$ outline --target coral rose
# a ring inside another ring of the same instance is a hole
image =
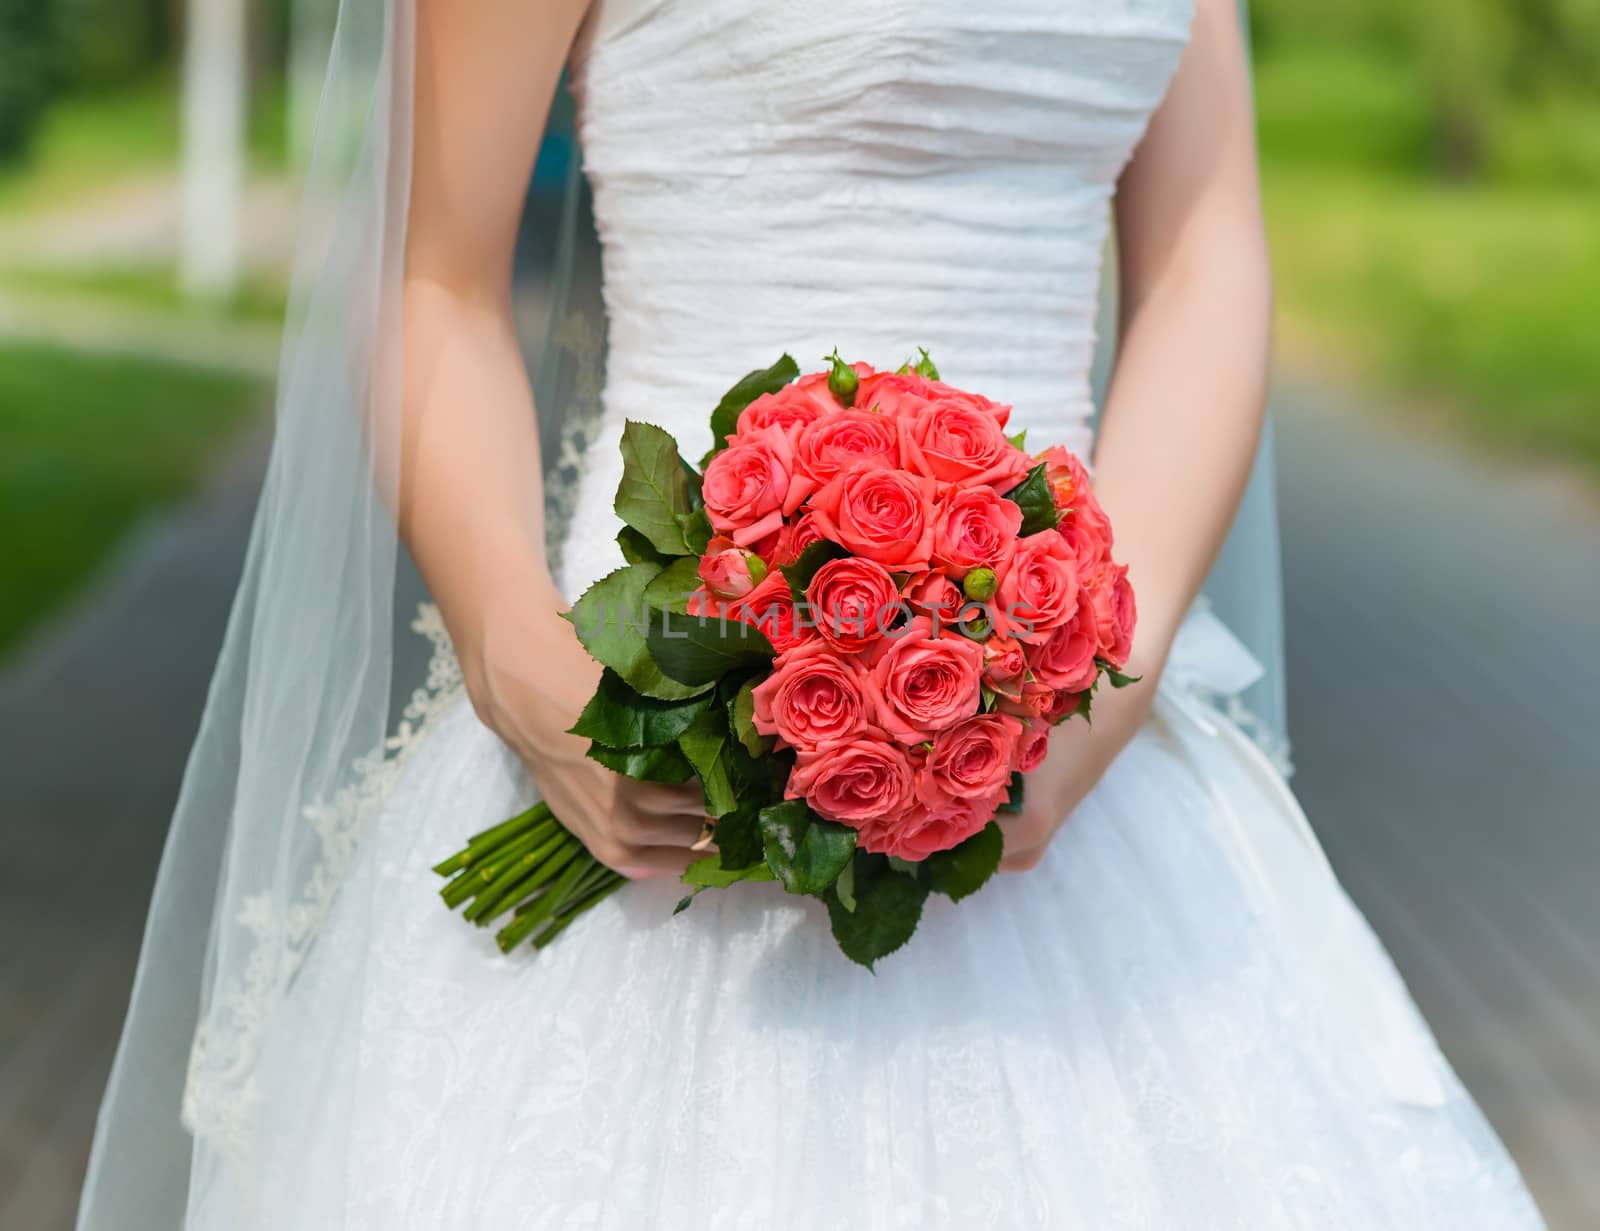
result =
[[[904,747],[868,734],[799,751],[785,789],[786,798],[804,798],[811,809],[825,818],[858,827],[865,823],[903,815],[915,799],[915,770]]]
[[[781,573],[774,571],[744,597],[732,600],[723,600],[705,590],[696,591],[689,599],[687,609],[688,615],[705,619],[718,618],[734,619],[758,628],[781,655],[813,637],[816,632],[799,618],[787,580]]]
[[[1096,624],[1099,655],[1119,669],[1126,665],[1130,653],[1137,617],[1135,597],[1127,576],[1127,567],[1105,562],[1085,574],[1082,584],[1085,599],[1092,607]]]
[[[837,409],[836,403],[829,406],[797,390],[793,384],[773,393],[763,394],[754,399],[739,415],[734,439],[748,438],[759,434],[769,427],[778,427],[794,443],[803,429],[820,419],[832,409]]]
[[[882,643],[870,666],[879,704],[877,723],[893,737],[908,745],[925,742],[934,734],[977,712],[981,699],[982,646],[959,635],[937,636],[928,617],[920,616]]]
[[[1049,723],[1044,720],[1033,720],[1024,724],[1017,741],[1013,759],[1013,770],[1026,774],[1032,772],[1041,765],[1048,751]]]
[[[984,656],[983,683],[991,692],[1004,697],[1019,698],[1028,666],[1022,645],[1012,637],[993,635],[983,644]]]
[[[700,561],[697,574],[711,594],[721,599],[736,599],[746,596],[767,574],[766,565],[757,554],[738,547],[726,536],[717,536],[712,539]]]
[[[738,546],[750,546],[783,526],[783,507],[792,477],[793,451],[786,433],[778,426],[768,426],[737,437],[711,460],[703,476],[702,493],[708,518],[716,531],[730,535]]]
[[[896,583],[885,567],[871,560],[848,557],[829,561],[817,570],[806,590],[807,610],[805,614],[822,638],[842,654],[854,654],[881,638],[902,619],[903,612]]]
[[[1031,466],[1030,457],[1007,440],[999,423],[989,412],[942,400],[914,413],[903,413],[896,418],[901,434],[901,448],[908,469],[947,483],[992,485],[998,493],[1008,491],[1023,480]]]
[[[783,654],[773,672],[754,689],[754,726],[763,735],[777,735],[783,742],[798,749],[813,749],[824,743],[850,739],[867,731],[869,716],[876,708],[867,700],[873,686],[864,669],[856,658],[842,658],[822,639],[813,639]]]
[[[1027,660],[1035,678],[1052,689],[1080,692],[1093,684],[1099,672],[1096,657],[1099,652],[1099,627],[1093,605],[1080,599],[1079,606],[1072,619],[1052,630],[1047,639],[1028,647]]]
[[[1003,497],[986,485],[966,488],[951,487],[945,491],[936,512],[933,546],[933,564],[958,580],[973,568],[986,567],[996,569],[1010,557],[1022,524],[1022,511],[1016,503]]]
[[[934,515],[934,481],[898,470],[858,464],[836,476],[811,498],[810,511],[821,534],[859,556],[873,560],[892,570],[914,572],[926,569],[931,555]]]
[[[937,734],[919,777],[918,796],[928,802],[951,798],[990,797],[1009,786],[1016,746],[1024,728],[1016,717],[1001,713],[972,715]]]
[[[982,829],[993,817],[1006,796],[1001,792],[989,797],[942,799],[932,804],[919,800],[903,814],[864,822],[858,829],[858,844],[866,850],[917,862],[941,851],[952,849]]]
[[[786,502],[786,513],[791,512],[810,494],[849,467],[858,464],[896,468],[901,464],[898,433],[894,422],[882,415],[858,409],[843,410],[813,423],[800,433],[796,443],[796,472]]]
[[[935,630],[953,627],[966,600],[961,588],[942,572],[930,571],[912,578],[904,588],[905,597],[915,611],[932,617]]]
[[[1026,643],[1046,640],[1052,631],[1072,618],[1077,608],[1079,583],[1076,558],[1070,544],[1055,530],[1045,530],[1019,540],[1011,558],[1000,572],[996,601],[995,621],[997,630],[1010,633]]]

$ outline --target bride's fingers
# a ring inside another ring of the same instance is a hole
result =
[[[703,794],[699,789],[689,786],[677,786],[649,783],[630,782],[623,788],[629,803],[640,811],[654,814],[681,815],[700,817],[704,815]]]
[[[688,848],[698,842],[706,824],[703,808],[697,815],[635,813],[629,818],[628,835],[630,839],[642,845]]]
[[[631,849],[624,860],[611,866],[618,872],[633,879],[661,876],[677,876],[700,855],[684,848],[667,846],[645,846]]]

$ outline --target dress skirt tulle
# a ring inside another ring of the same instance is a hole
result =
[[[1241,1228],[1516,1229],[1540,1224],[1512,1163],[1435,1048],[1386,957],[1298,831],[1303,824],[1281,780],[1232,726],[1165,703],[1029,874],[1002,877],[960,907],[934,898],[912,943],[868,973],[838,955],[820,907],[765,884],[705,895],[675,918],[676,883],[641,882],[612,897],[542,955],[498,956],[490,938],[442,910],[428,866],[469,830],[526,804],[531,783],[507,751],[460,702],[415,751],[266,1043],[250,1152],[194,1198],[190,1226],[216,1230],[452,1231],[457,1228]],[[1263,887],[1263,858],[1280,892]]]

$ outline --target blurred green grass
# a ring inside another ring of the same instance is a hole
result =
[[[193,491],[217,453],[254,413],[264,396],[264,385],[252,378],[137,359],[101,356],[45,345],[0,342],[0,524],[6,527],[0,562],[0,656],[13,647],[27,630],[81,586],[143,516]]]
[[[1283,334],[1291,349],[1304,349],[1467,426],[1488,445],[1574,459],[1600,475],[1600,193],[1600,99],[1540,99],[1494,110],[1482,170],[1469,179],[1451,179],[1429,166],[1434,142],[1427,93],[1408,63],[1367,49],[1295,47],[1262,59],[1256,68],[1264,196]]]

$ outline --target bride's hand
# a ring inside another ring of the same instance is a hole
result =
[[[1157,673],[1149,670],[1138,683],[1117,691],[1103,684],[1094,700],[1092,726],[1075,717],[1052,729],[1046,761],[1026,777],[1022,810],[1019,814],[1001,814],[999,818],[1006,844],[1001,867],[1004,871],[1027,871],[1039,865],[1050,842],[1143,724],[1153,698]]]
[[[515,627],[487,636],[464,669],[469,695],[480,719],[500,736],[527,765],[542,796],[557,818],[602,862],[629,877],[679,873],[697,854],[689,849],[701,836],[705,815],[699,788],[638,782],[615,773],[586,756],[587,740],[567,733],[598,685],[601,669],[584,651],[570,625],[553,614],[515,618]]]

